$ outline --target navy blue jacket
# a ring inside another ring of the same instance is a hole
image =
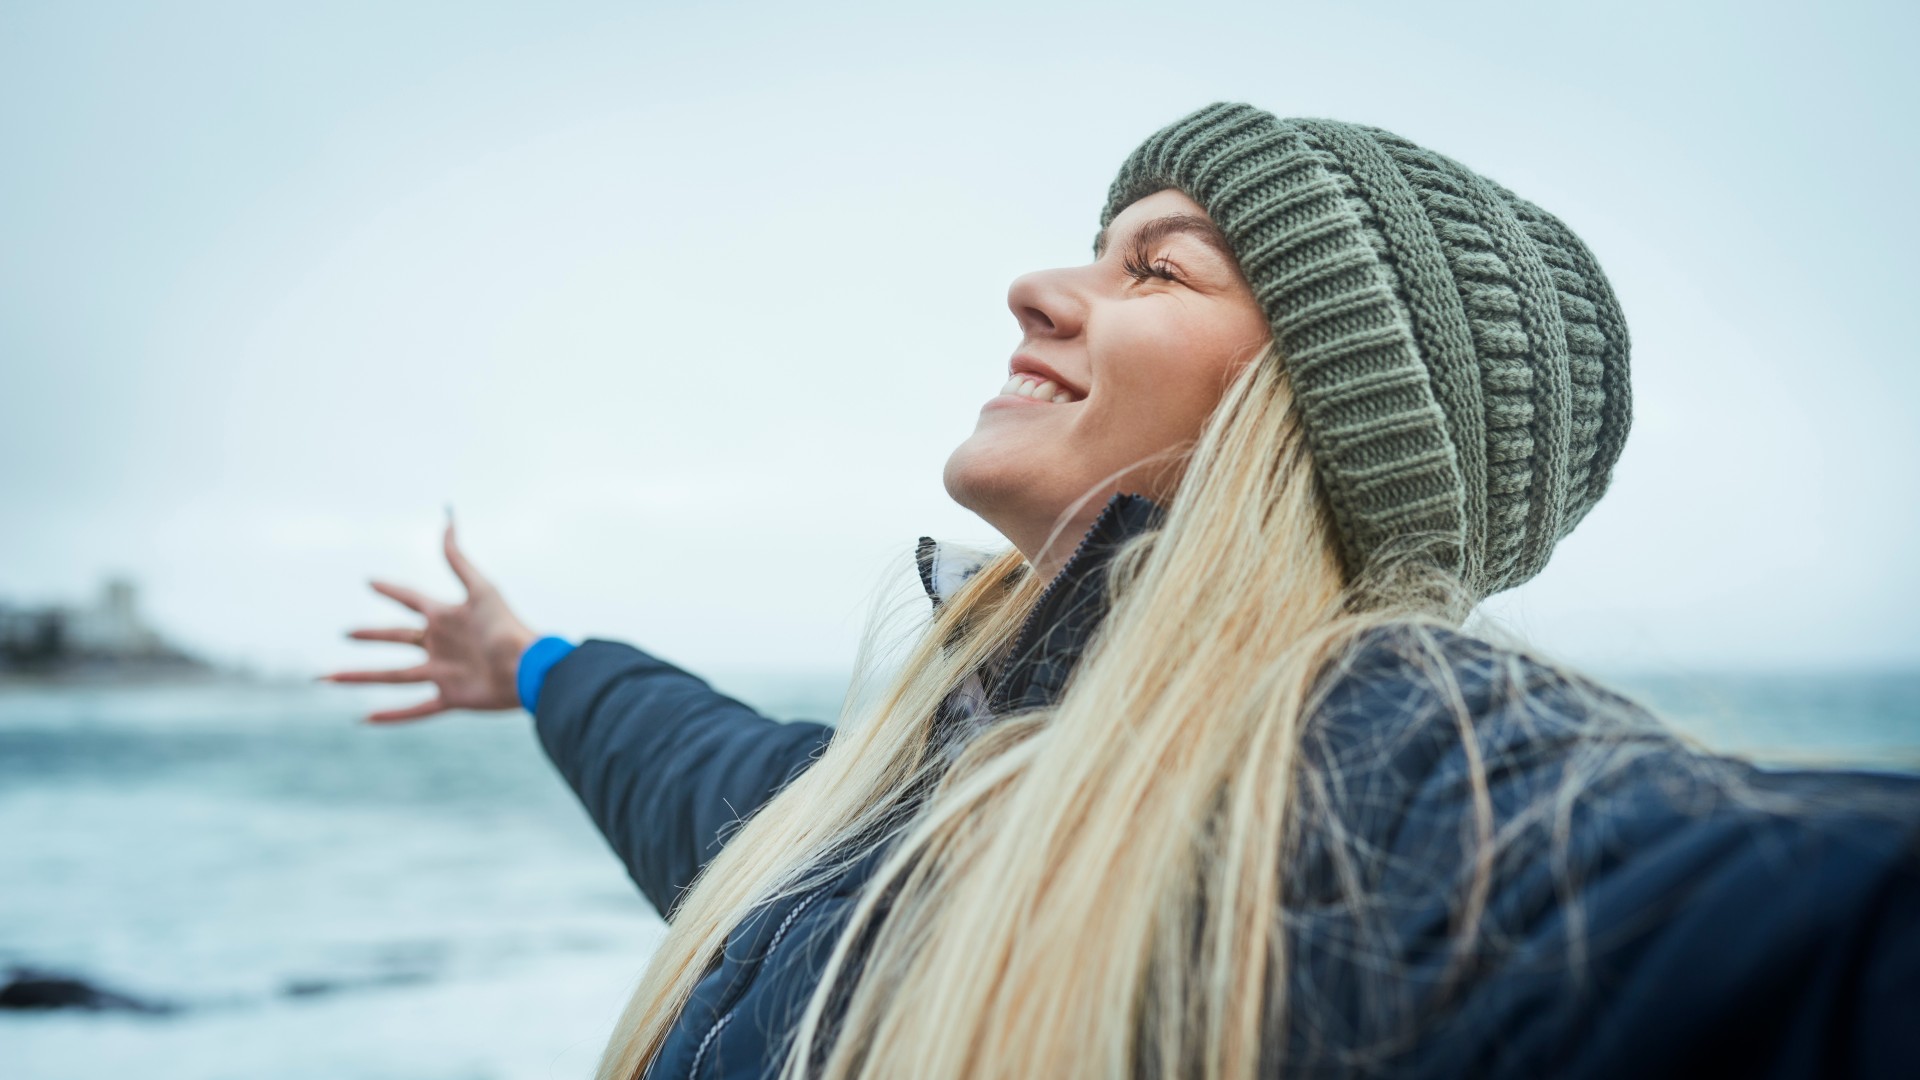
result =
[[[1920,778],[1857,772],[1777,772],[1723,763],[1755,798],[1733,801],[1681,764],[1689,759],[1654,723],[1611,740],[1588,739],[1592,717],[1634,711],[1602,692],[1463,634],[1439,634],[1437,652],[1389,632],[1371,637],[1333,679],[1308,731],[1309,774],[1341,779],[1304,788],[1305,821],[1340,820],[1370,852],[1361,906],[1333,886],[1338,850],[1303,834],[1287,881],[1290,1025],[1271,1045],[1286,1052],[1286,1075],[1430,1077],[1920,1077]],[[534,714],[542,743],[647,898],[665,915],[734,828],[816,758],[833,734],[823,723],[773,721],[660,658],[622,644],[589,640],[550,670]],[[879,845],[826,885],[760,909],[732,932],[721,960],[699,983],[647,1075],[655,1080],[771,1076],[859,892],[886,852]],[[1115,496],[1047,590],[984,695],[985,715],[1055,700],[1100,618],[1107,558],[1120,541],[1157,523],[1160,509],[1139,496]],[[1461,722],[1472,728],[1498,840],[1486,865],[1493,884],[1473,947],[1461,952],[1455,919],[1475,862],[1472,784]],[[923,538],[920,575],[936,605],[968,571]],[[1575,798],[1553,799],[1570,769],[1581,773]],[[1754,800],[1793,798],[1793,812],[1769,813]]]

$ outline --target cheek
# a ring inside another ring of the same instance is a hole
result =
[[[1194,436],[1220,399],[1228,369],[1225,362],[1191,344],[1173,339],[1158,343],[1158,348],[1129,358],[1130,362],[1115,365],[1103,383],[1105,401],[1099,402],[1103,432],[1135,444],[1154,443],[1153,449]]]
[[[1270,334],[1256,312],[1230,312],[1210,308],[1188,312],[1189,317],[1143,322],[1131,327],[1131,338],[1116,333],[1101,354],[1106,370],[1096,373],[1096,408],[1090,411],[1078,445],[1103,473],[1191,443],[1203,429],[1240,364],[1258,354]]]

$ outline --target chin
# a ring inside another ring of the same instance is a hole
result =
[[[958,504],[993,522],[994,511],[1011,505],[1030,485],[1022,474],[1024,463],[1017,458],[976,444],[973,438],[958,445],[948,458],[943,470],[943,484],[950,497]]]
[[[945,490],[956,503],[968,509],[976,509],[974,491],[975,485],[968,443],[963,443],[949,455],[943,468],[942,480]]]

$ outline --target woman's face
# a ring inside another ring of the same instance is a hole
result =
[[[1200,205],[1170,188],[1132,202],[1110,223],[1095,261],[1083,266],[1035,271],[1014,279],[1007,299],[1024,337],[1009,363],[1007,384],[981,408],[976,429],[950,456],[943,475],[948,494],[1001,531],[1043,574],[1055,573],[1112,493],[1128,490],[1164,503],[1179,480],[1180,462],[1145,463],[1151,455],[1192,442],[1240,366],[1260,355],[1271,337],[1268,322],[1221,236]]]

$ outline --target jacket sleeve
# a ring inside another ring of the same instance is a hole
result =
[[[1599,875],[1587,888],[1592,938],[1621,947],[1595,950],[1599,982],[1611,989],[1591,1031],[1594,1068],[1580,1075],[1661,1075],[1661,1065],[1695,1075],[1866,1077],[1920,1077],[1920,848],[1920,781],[1838,772],[1756,774],[1753,789],[1813,803],[1795,813],[1668,818],[1657,830],[1640,830],[1634,857]],[[1856,802],[1906,807],[1904,822],[1894,814],[1831,809],[1850,796]]]
[[[545,750],[640,889],[663,916],[669,915],[696,875],[719,851],[734,825],[756,811],[814,760],[832,737],[832,727],[804,720],[782,724],[711,688],[704,680],[644,651],[619,643],[590,639],[553,666],[542,688],[534,715],[537,733]]]
[[[1920,1075],[1920,1030],[1916,1030],[1916,1018],[1920,1018],[1920,870],[1911,871],[1891,881],[1868,916],[1868,952],[1855,988],[1859,1005],[1850,1039],[1855,1077],[1891,1077]],[[1910,863],[1920,863],[1910,842],[1908,853]]]
[[[1498,931],[1512,943],[1459,1019],[1477,1052],[1449,1062],[1452,1075],[1561,1077],[1576,1080],[1704,1076],[1873,1078],[1920,1077],[1920,857],[1920,780],[1849,773],[1750,773],[1749,792],[1776,808],[1687,807],[1684,782],[1649,758],[1644,778],[1613,798],[1597,792],[1571,815],[1564,859],[1578,897],[1577,931],[1556,872],[1515,873],[1490,901]],[[1567,952],[1577,942],[1581,961]]]
[[[1481,768],[1472,769],[1448,701],[1406,664],[1380,659],[1330,696],[1307,749],[1337,781],[1304,818],[1324,826],[1328,815],[1369,844],[1365,903],[1349,903],[1345,892],[1299,890],[1293,909],[1290,1063],[1331,1061],[1323,1075],[1347,1075],[1349,1060],[1319,1047],[1363,1051],[1383,1061],[1377,1076],[1656,1080],[1696,1076],[1880,1078],[1920,1076],[1920,776],[1865,771],[1768,769],[1686,751],[1660,728],[1640,724],[1553,674],[1483,651],[1456,662],[1459,709],[1469,717]],[[1469,829],[1475,797],[1485,798],[1496,843],[1478,848]],[[1461,934],[1463,913],[1484,882],[1473,935]]]

